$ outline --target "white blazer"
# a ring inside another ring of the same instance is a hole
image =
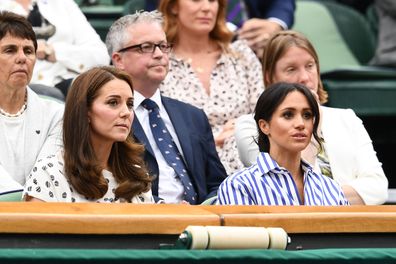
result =
[[[0,129],[0,160],[0,166],[6,171],[10,177],[23,186],[29,174],[38,158],[45,157],[51,154],[55,154],[62,146],[62,125],[64,105],[50,99],[45,99],[41,98],[28,87],[28,92],[27,109],[25,109],[23,138],[19,139],[24,142],[24,149],[15,151],[21,156],[16,159],[10,154],[9,147],[12,148],[7,140],[6,132]]]
[[[357,191],[367,205],[383,204],[387,198],[388,181],[374,150],[371,140],[362,122],[351,109],[340,109],[321,106],[322,120],[321,128],[325,142],[325,146],[331,167],[333,177],[342,185],[350,185]],[[239,154],[244,165],[249,166],[254,163],[259,151],[257,145],[254,141],[258,134],[253,115],[244,115],[236,120],[235,135]],[[316,163],[313,167],[317,167]]]
[[[107,65],[111,62],[105,45],[101,40],[99,36],[90,24],[74,0],[36,0],[41,14],[52,24],[56,27],[56,32],[48,41],[54,48],[57,61],[54,63],[43,60],[37,60],[32,78],[31,83],[38,83],[50,86],[53,86],[64,79],[74,78],[80,73],[98,65]],[[0,10],[7,10],[27,16],[26,11],[18,4],[12,0],[0,0]]]

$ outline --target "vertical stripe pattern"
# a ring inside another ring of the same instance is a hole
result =
[[[302,168],[304,172],[304,204],[301,204],[301,198],[298,193],[297,187],[291,175],[286,169],[281,167],[268,154],[264,152],[259,154],[256,164],[230,176],[220,185],[218,192],[218,204],[241,205],[319,205],[323,206],[336,205],[349,205],[339,184],[332,179],[315,172],[310,165],[302,160]]]

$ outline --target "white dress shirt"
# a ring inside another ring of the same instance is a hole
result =
[[[138,92],[134,90],[134,106],[135,114],[139,121],[147,137],[154,152],[159,168],[159,173],[158,196],[163,199],[164,199],[165,203],[180,203],[183,199],[184,191],[184,187],[173,168],[168,165],[156,143],[150,128],[149,119],[149,112],[141,104],[146,98]],[[150,98],[158,105],[160,114],[180,153],[183,157],[183,154],[180,143],[172,123],[166,110],[162,103],[159,90],[157,90],[155,94]]]

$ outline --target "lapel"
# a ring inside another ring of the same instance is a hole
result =
[[[45,122],[44,117],[45,111],[42,107],[39,102],[38,96],[29,89],[31,88],[27,88],[28,97],[27,102],[28,108],[26,112],[25,121],[25,161],[31,160],[35,160],[42,146],[41,145],[43,142],[42,138],[46,133],[46,131],[41,131],[43,127],[43,123]],[[34,111],[34,109],[39,109],[44,111]],[[25,175],[28,175],[29,171],[25,171]]]
[[[182,115],[184,109],[177,107],[183,105],[166,97],[161,96],[162,102],[170,118],[180,143],[183,153],[186,165],[190,172],[194,171],[193,168],[194,163],[191,139],[190,135],[191,131],[184,120],[187,117]]]

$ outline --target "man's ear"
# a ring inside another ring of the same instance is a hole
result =
[[[124,70],[124,66],[122,60],[121,54],[117,52],[114,52],[112,55],[111,60],[112,58],[112,62],[115,67],[119,69]]]
[[[260,119],[258,123],[259,125],[260,130],[266,135],[268,136],[270,132],[269,129],[270,131],[270,126],[269,122],[265,121],[264,119]]]

